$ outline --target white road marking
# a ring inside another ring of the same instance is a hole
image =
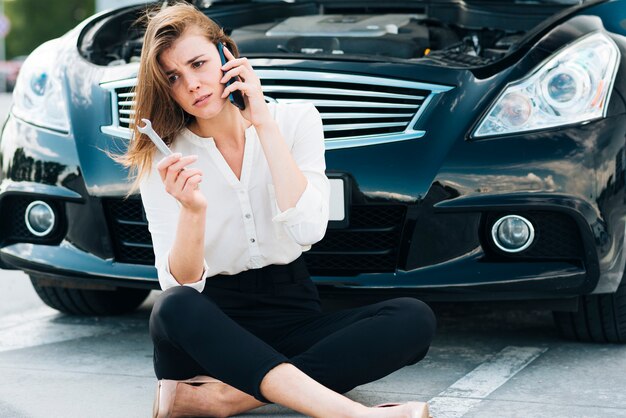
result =
[[[429,407],[433,416],[439,418],[454,418],[461,417],[478,404],[485,398],[546,351],[548,348],[530,347],[518,347],[510,346],[505,348],[492,358],[481,364],[469,373],[457,381],[437,396],[429,400]]]
[[[440,395],[428,401],[429,409],[432,416],[438,418],[450,418],[463,417],[471,408],[483,401],[480,399],[473,399],[449,397]]]

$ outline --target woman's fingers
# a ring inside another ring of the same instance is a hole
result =
[[[201,174],[198,174],[191,177],[187,178],[179,183],[177,183],[177,189],[181,196],[189,190],[197,190],[198,187],[196,187],[202,180]]]
[[[245,67],[239,66],[240,67],[233,68],[224,74],[224,75],[220,81],[220,82],[225,84],[226,83],[232,78],[236,76],[240,76],[246,69]],[[243,80],[245,80],[245,77],[242,77]]]
[[[195,192],[199,189],[199,184],[202,180],[202,171],[197,168],[186,167],[197,160],[198,155],[190,155],[182,157],[180,153],[176,153],[165,158],[157,164],[157,168],[164,184],[166,192],[176,199],[183,207],[195,209],[205,207],[207,203],[202,193]]]
[[[227,45],[223,45],[223,49],[225,56],[227,59],[227,61],[229,61],[236,58],[234,56],[226,46]]]
[[[202,171],[199,169],[185,169],[179,173],[174,184],[179,188],[182,190],[184,187],[185,182],[190,178],[194,176],[202,176]]]
[[[188,188],[188,184],[194,185],[200,182],[202,178],[202,171],[199,169],[185,169],[180,172],[174,182],[166,182],[165,187],[167,192],[176,198],[180,200],[183,195],[182,195]],[[193,190],[195,187],[192,187]]]
[[[226,71],[234,67],[242,65],[251,68],[251,66],[248,61],[247,57],[242,57],[236,58],[226,46],[224,46],[223,49],[227,62],[222,66],[222,70]]]
[[[169,181],[174,181],[181,170],[183,170],[187,165],[191,164],[197,160],[197,155],[192,155],[181,157],[180,154],[176,154],[167,157],[158,163],[157,168],[161,177],[162,181],[166,182]]]
[[[180,159],[169,166],[168,169],[169,172],[178,172],[180,171],[188,165],[191,164],[197,160],[198,156],[196,155],[189,155],[187,156],[181,157]]]
[[[227,97],[232,91],[237,90],[238,90],[247,95],[249,95],[249,88],[248,84],[245,83],[240,81],[236,81],[229,86],[225,88],[221,96],[223,98]]]
[[[164,171],[168,169],[171,165],[176,164],[180,164],[175,168],[179,169],[192,162],[197,159],[197,155],[193,155],[183,156],[179,153],[175,153],[162,159],[157,165],[157,170]]]
[[[160,161],[157,165],[157,170],[161,173],[165,171],[166,170],[168,166],[178,161],[182,156],[182,154],[178,153],[174,153],[174,154],[167,156]]]
[[[187,189],[196,190],[199,188],[199,183],[203,182],[202,181],[202,176],[201,174],[199,175],[195,175],[187,179],[187,180],[184,185],[184,189],[187,190]]]
[[[197,189],[196,185],[201,181],[202,173],[200,169],[186,167],[196,161],[198,157],[197,155],[189,155],[183,157],[180,153],[176,153],[165,158],[157,164],[157,168],[164,184],[167,192],[178,199],[183,191],[187,189],[186,185],[191,178],[195,179],[190,183],[193,189]]]

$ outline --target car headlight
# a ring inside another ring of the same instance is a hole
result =
[[[59,39],[55,39],[42,44],[31,53],[22,65],[13,93],[13,104],[12,113],[17,117],[31,124],[66,133],[69,132],[69,122],[67,106],[63,92],[61,72],[61,66],[57,64]]]
[[[604,117],[608,107],[608,98],[614,82],[619,62],[619,50],[613,41],[603,33],[597,32],[580,39],[563,48],[521,80],[509,83],[483,118],[472,136],[481,137],[530,131],[583,122]]]

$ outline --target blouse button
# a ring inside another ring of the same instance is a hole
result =
[[[251,216],[249,213],[247,214],[245,214],[245,218],[249,219]]]
[[[254,243],[255,241],[254,237],[253,239],[252,237],[250,240],[251,243]]]

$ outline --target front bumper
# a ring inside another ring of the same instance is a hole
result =
[[[623,274],[624,209],[623,138],[625,119],[621,116],[577,127],[492,141],[445,140],[453,145],[442,160],[420,164],[414,156],[429,155],[429,148],[440,141],[437,132],[419,140],[326,152],[328,175],[344,175],[351,181],[351,226],[347,229],[329,229],[325,238],[304,255],[316,283],[329,289],[385,291],[390,289],[439,296],[446,299],[532,299],[565,298],[593,292],[614,292]],[[80,282],[158,288],[150,238],[139,199],[120,200],[127,187],[123,170],[107,170],[102,159],[97,179],[82,177],[81,166],[92,161],[77,152],[74,137],[39,129],[10,116],[2,135],[2,181],[0,185],[0,210],[4,219],[0,257],[3,266]],[[505,213],[532,213],[536,216],[557,216],[564,227],[544,232],[556,239],[567,231],[569,240],[577,243],[556,254],[542,252],[519,257],[506,257],[491,251],[483,233],[491,217]],[[23,221],[23,214],[14,209],[16,200],[41,199],[56,204],[65,223],[58,237],[49,242],[16,235],[11,226]],[[579,165],[584,174],[573,182],[568,170]],[[552,182],[518,181],[529,178],[529,173]],[[596,173],[610,161],[612,170]],[[598,157],[594,149],[603,149],[606,155]],[[436,173],[428,181],[426,171]],[[378,165],[370,164],[374,154]]]
[[[393,273],[363,274],[351,277],[313,276],[317,284],[338,289],[354,289],[381,290],[385,289],[416,290],[425,294],[437,294],[447,299],[466,299],[470,293],[477,298],[492,298],[496,294],[505,299],[517,299],[567,297],[578,294],[586,279],[585,269],[563,262],[529,263],[508,263],[505,271],[500,265],[480,263],[480,254],[474,254],[444,265],[434,266],[410,272],[400,271]],[[151,266],[121,263],[100,258],[79,249],[66,240],[55,246],[21,243],[9,245],[0,249],[0,259],[3,263],[26,272],[46,275],[71,280],[107,284],[115,286],[158,288],[155,269]],[[462,271],[466,274],[456,274]]]

